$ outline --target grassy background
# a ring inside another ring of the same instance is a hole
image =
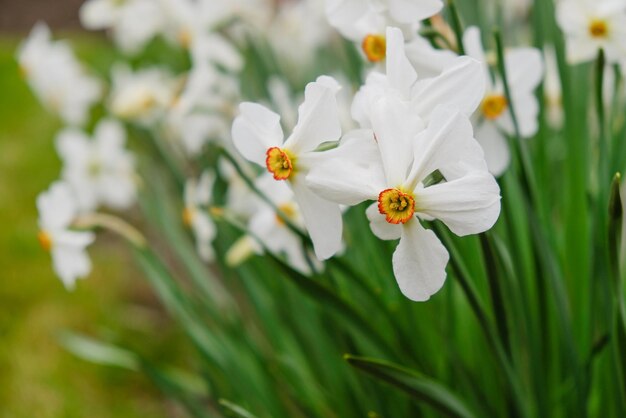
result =
[[[5,37],[0,38],[0,222],[0,398],[0,417],[24,418],[39,417],[93,417],[178,416],[178,412],[141,376],[91,364],[75,358],[59,345],[56,337],[61,330],[70,329],[110,340],[123,339],[125,344],[143,341],[136,350],[150,350],[152,356],[168,358],[175,355],[176,350],[167,344],[176,330],[162,314],[149,289],[135,271],[122,243],[113,237],[103,235],[90,251],[94,262],[94,273],[85,281],[79,282],[76,291],[68,294],[52,271],[49,255],[39,248],[36,238],[37,228],[36,195],[47,187],[59,175],[60,163],[54,151],[53,138],[61,123],[41,108],[18,73],[14,55],[19,40]],[[93,57],[100,57],[96,41],[96,48],[82,46]],[[145,344],[147,334],[151,336],[152,344]]]

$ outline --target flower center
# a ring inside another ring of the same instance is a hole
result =
[[[90,177],[98,177],[102,171],[102,165],[100,161],[96,158],[93,158],[89,163],[87,169],[88,169],[88,173]]]
[[[493,120],[498,118],[506,109],[508,105],[508,101],[503,95],[493,94],[494,95],[489,95],[482,100],[481,108],[483,115],[488,119]]]
[[[362,48],[367,58],[371,62],[379,62],[385,59],[386,55],[386,40],[384,36],[375,34],[369,34],[363,39],[362,44]]]
[[[46,232],[42,230],[38,232],[37,238],[41,247],[46,251],[50,251],[52,247],[52,239],[50,235]]]
[[[193,208],[187,207],[183,209],[182,216],[183,223],[189,228],[192,224],[193,220],[195,216],[195,211]]]
[[[269,172],[272,173],[275,180],[285,180],[289,178],[293,172],[295,159],[293,155],[290,151],[276,147],[270,147],[266,153],[266,166]]]
[[[609,29],[607,24],[605,20],[599,19],[593,19],[590,23],[588,28],[590,36],[594,38],[605,38],[608,34]]]
[[[404,192],[396,188],[391,189],[386,189],[379,194],[378,203],[379,212],[386,216],[386,222],[393,224],[406,223],[413,217],[415,210],[415,202],[413,194]]]
[[[278,208],[288,219],[293,220],[295,219],[297,213],[297,209],[293,203],[285,203],[280,205],[279,204]],[[276,215],[276,221],[277,221],[279,225],[284,225],[285,221],[277,214]]]
[[[184,49],[189,49],[191,45],[193,40],[193,36],[190,30],[186,28],[182,28],[184,29],[180,30],[177,37],[180,44]]]

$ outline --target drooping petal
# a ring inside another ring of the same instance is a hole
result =
[[[402,224],[392,224],[386,221],[385,215],[381,214],[378,207],[378,203],[374,203],[368,207],[365,214],[370,222],[370,227],[375,236],[382,240],[395,240],[400,238],[402,234]]]
[[[443,50],[434,48],[427,40],[418,36],[404,45],[406,55],[414,69],[418,73],[420,78],[429,78],[438,76],[447,68],[453,65],[458,56],[453,52],[449,50]]]
[[[61,279],[68,290],[72,290],[76,280],[89,274],[91,270],[91,262],[89,257],[85,250],[88,245],[92,243],[95,238],[95,234],[88,232],[82,232],[64,231],[55,235],[52,251],[53,267],[54,271]]]
[[[298,110],[298,121],[291,136],[285,142],[284,147],[293,151],[297,154],[303,152],[315,150],[318,146],[324,142],[338,140],[341,135],[341,125],[339,117],[339,113],[335,95],[336,87],[330,87],[327,77],[320,82],[313,82],[308,84],[305,89],[305,98]]]
[[[66,128],[57,135],[55,142],[57,152],[65,164],[76,165],[82,165],[87,163],[90,155],[90,141],[86,135],[80,130],[73,128]]]
[[[94,138],[97,144],[99,156],[102,160],[115,160],[120,154],[124,152],[124,146],[126,139],[126,134],[122,125],[117,121],[113,119],[106,119],[97,124],[94,134]]]
[[[192,224],[194,233],[196,237],[196,246],[198,253],[203,261],[208,262],[214,260],[214,252],[211,243],[217,234],[217,229],[211,218],[204,213],[198,212],[194,217]]]
[[[329,201],[321,198],[308,188],[302,180],[295,179],[292,183],[292,187],[296,201],[300,209],[307,229],[312,240],[316,256],[321,260],[328,259],[341,249],[342,229],[343,226],[341,212],[338,204]]]
[[[430,230],[425,230],[417,220],[413,220],[403,225],[401,238],[392,258],[394,274],[401,291],[408,298],[414,301],[426,301],[442,287],[446,277],[445,269],[449,259],[449,253],[434,233]]]
[[[491,228],[498,218],[500,211],[500,189],[493,175],[485,171],[474,171],[460,178],[421,189],[416,192],[416,212],[425,214],[430,217],[442,220],[455,234],[461,236],[483,232]]]
[[[241,114],[234,120],[232,130],[232,139],[235,146],[238,150],[245,158],[262,166],[265,166],[266,152],[268,148],[280,146],[283,139],[283,133],[280,123],[280,116],[261,105],[254,103],[246,102],[239,105]]]
[[[486,89],[486,81],[483,65],[475,59],[468,57],[459,57],[454,61],[454,65],[444,70],[442,74],[437,77],[420,81],[416,85],[412,94],[414,104],[419,115],[426,121],[430,120],[433,111],[438,105],[442,105],[457,109],[465,115],[470,115],[478,107],[484,96]]]

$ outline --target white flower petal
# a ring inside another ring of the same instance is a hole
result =
[[[300,180],[297,179],[292,182],[292,187],[296,201],[302,214],[306,226],[314,246],[316,256],[322,261],[331,257],[341,249],[342,229],[343,226],[341,212],[338,204],[329,201],[321,198],[315,194]]]
[[[91,271],[92,266],[90,258],[84,249],[69,247],[57,247],[52,250],[53,269],[62,281],[64,284],[67,290],[73,290],[75,286],[75,282],[78,278],[82,278],[88,275]]]
[[[442,74],[432,79],[426,79],[417,83],[412,93],[413,101],[419,115],[427,122],[430,118],[433,110],[439,105],[443,105],[458,109],[462,113],[469,115],[476,109],[483,99],[486,89],[486,81],[483,65],[471,57],[460,57],[455,60],[454,65],[444,70]]]
[[[298,110],[299,118],[291,136],[286,140],[284,146],[298,153],[315,150],[321,143],[329,141],[335,141],[339,139],[341,135],[341,126],[335,92],[335,88],[328,86],[328,79],[324,79],[327,81],[309,83],[305,89],[305,98]]]
[[[426,301],[442,287],[446,277],[445,269],[449,259],[449,253],[434,233],[430,230],[425,230],[417,220],[412,220],[403,226],[399,244],[393,255],[393,271],[401,291],[408,298],[414,301]]]
[[[74,219],[77,213],[76,202],[72,189],[67,183],[59,181],[52,184],[47,191],[40,194],[37,199],[37,206],[39,215],[41,229],[62,229],[67,227]]]
[[[475,163],[480,167],[483,159],[480,147],[474,138],[472,126],[468,118],[456,110],[439,106],[433,112],[431,122],[427,129],[420,134],[414,142],[414,159],[412,169],[406,181],[407,187],[414,187],[436,170],[458,163],[464,163],[468,164]]]
[[[412,86],[417,79],[418,75],[406,56],[405,49],[404,38],[401,30],[397,28],[389,27],[386,33],[386,71],[388,82],[391,87],[396,89],[403,94],[408,95]]]
[[[232,130],[232,139],[234,144],[237,149],[245,158],[262,166],[265,166],[266,154],[268,148],[280,146],[283,139],[283,133],[280,123],[280,116],[261,105],[254,103],[246,102],[239,105],[241,114],[234,120]]]
[[[506,52],[505,61],[507,77],[512,90],[512,95],[515,96],[516,92],[525,93],[531,92],[537,88],[543,77],[544,70],[543,59],[540,51],[535,48],[514,48]]]
[[[442,221],[456,234],[461,236],[483,232],[491,228],[498,218],[500,211],[500,189],[493,176],[485,171],[474,171],[460,178],[435,185],[416,191],[416,208],[417,212]]]
[[[368,207],[365,214],[370,222],[370,227],[375,236],[382,240],[395,240],[400,238],[402,234],[402,225],[388,223],[385,216],[381,214],[378,208],[378,203],[374,203]]]
[[[411,24],[431,17],[438,13],[443,7],[443,2],[440,0],[422,0],[418,1],[412,0],[389,0],[389,12],[392,18],[400,23]]]
[[[502,175],[510,163],[510,150],[506,139],[493,123],[488,121],[485,121],[477,126],[476,138],[483,150],[489,171],[496,176]]]

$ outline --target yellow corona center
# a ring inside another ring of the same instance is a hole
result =
[[[52,239],[48,233],[44,231],[39,231],[37,238],[41,247],[46,251],[50,251],[52,247]]]
[[[294,165],[295,159],[293,155],[287,150],[276,147],[272,147],[267,150],[266,155],[266,166],[269,172],[272,173],[275,180],[285,180],[289,178],[294,171]]]
[[[607,36],[609,31],[608,26],[605,20],[599,19],[593,19],[590,23],[588,29],[591,37],[596,38],[603,38]]]
[[[406,193],[399,189],[395,188],[391,189],[386,189],[379,194],[378,203],[379,212],[385,216],[388,223],[395,224],[406,223],[413,217],[415,210],[415,200],[413,194],[409,193]]]
[[[385,59],[386,55],[386,40],[384,36],[374,34],[370,34],[365,37],[362,42],[362,48],[367,58],[371,62],[379,62]]]
[[[481,109],[483,114],[486,118],[491,120],[496,119],[505,111],[508,105],[507,99],[502,95],[496,95],[498,94],[486,96],[481,105]]]
[[[292,220],[296,217],[297,211],[295,205],[292,203],[285,203],[280,205],[279,204],[278,208],[288,219]],[[276,216],[276,220],[280,225],[284,225],[285,223],[283,219],[277,213]]]
[[[195,215],[195,212],[193,208],[191,208],[187,207],[183,209],[182,215],[182,219],[184,224],[189,227],[192,223]]]
[[[183,48],[185,49],[189,49],[191,45],[193,40],[193,36],[190,30],[189,30],[185,28],[181,30],[178,34],[178,41]]]

